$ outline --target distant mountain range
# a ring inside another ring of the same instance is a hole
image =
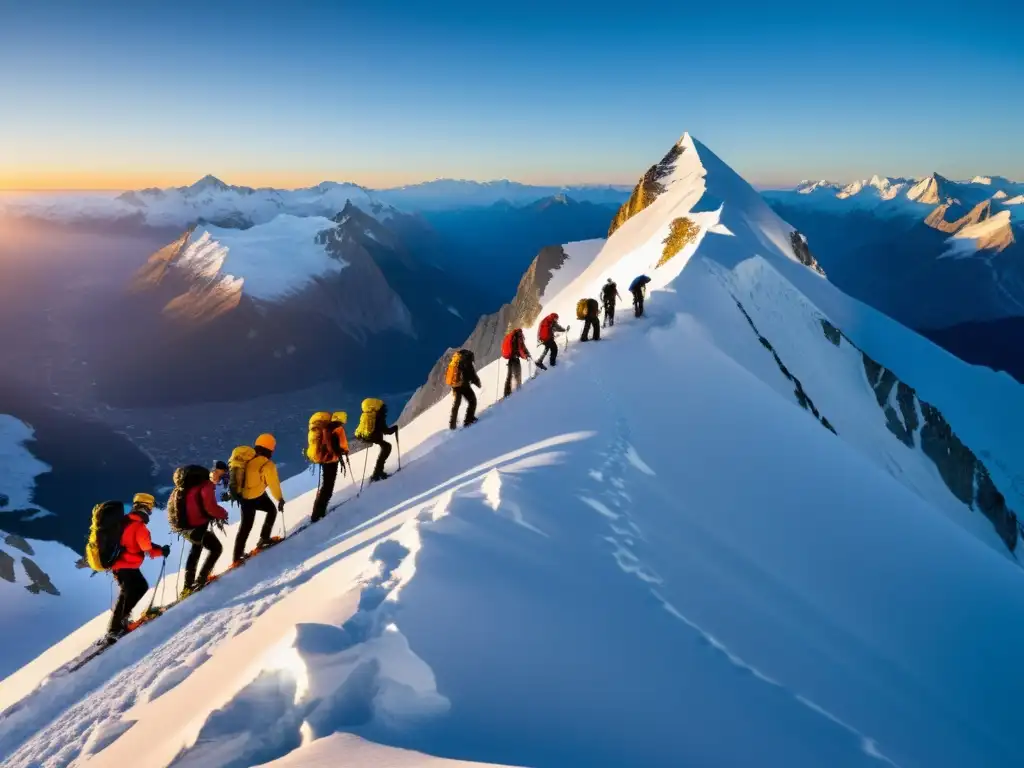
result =
[[[387,219],[399,211],[437,211],[490,206],[500,203],[516,206],[527,205],[544,198],[567,196],[578,202],[617,206],[629,195],[629,187],[609,185],[558,186],[535,186],[505,180],[486,182],[444,179],[391,189],[373,190],[349,183],[324,182],[313,187],[296,189],[257,188],[229,185],[210,174],[191,185],[164,189],[152,188],[120,193],[42,194],[13,194],[0,197],[0,213],[59,221],[131,221],[150,227],[183,227],[200,221],[224,227],[245,228],[270,221],[279,214],[332,217],[351,202],[378,219]]]

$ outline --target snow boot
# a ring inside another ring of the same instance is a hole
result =
[[[370,482],[375,482],[385,480],[391,476],[386,472],[382,472],[378,474],[375,474],[370,478]]]
[[[535,366],[541,370],[547,370],[547,366],[545,364],[538,361],[535,361]]]
[[[476,423],[479,419],[475,417],[473,417],[473,418],[465,420],[463,426],[466,427]]]

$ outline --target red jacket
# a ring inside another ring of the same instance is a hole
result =
[[[208,523],[212,519],[227,520],[228,512],[218,505],[216,498],[216,486],[211,480],[205,482],[192,488],[187,492],[185,500],[186,518],[186,523],[189,528],[197,528]]]
[[[110,569],[114,571],[125,569],[138,569],[144,561],[146,553],[151,559],[162,555],[162,549],[153,545],[150,533],[142,517],[135,512],[131,512],[127,517],[128,521],[123,530],[121,538],[121,554]]]

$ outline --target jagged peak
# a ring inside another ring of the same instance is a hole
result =
[[[197,192],[209,189],[220,191],[224,191],[230,189],[231,187],[218,178],[211,174],[209,173],[185,189],[189,191]]]

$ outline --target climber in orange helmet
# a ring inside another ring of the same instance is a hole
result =
[[[272,434],[260,434],[254,443],[256,456],[246,463],[240,503],[241,520],[234,544],[233,560],[237,563],[243,560],[246,550],[247,541],[255,520],[256,511],[262,511],[266,514],[256,548],[262,549],[272,545],[271,534],[278,512],[283,512],[285,503],[276,466],[271,458],[276,447],[276,441]],[[268,494],[268,490],[277,500],[276,506]]]

